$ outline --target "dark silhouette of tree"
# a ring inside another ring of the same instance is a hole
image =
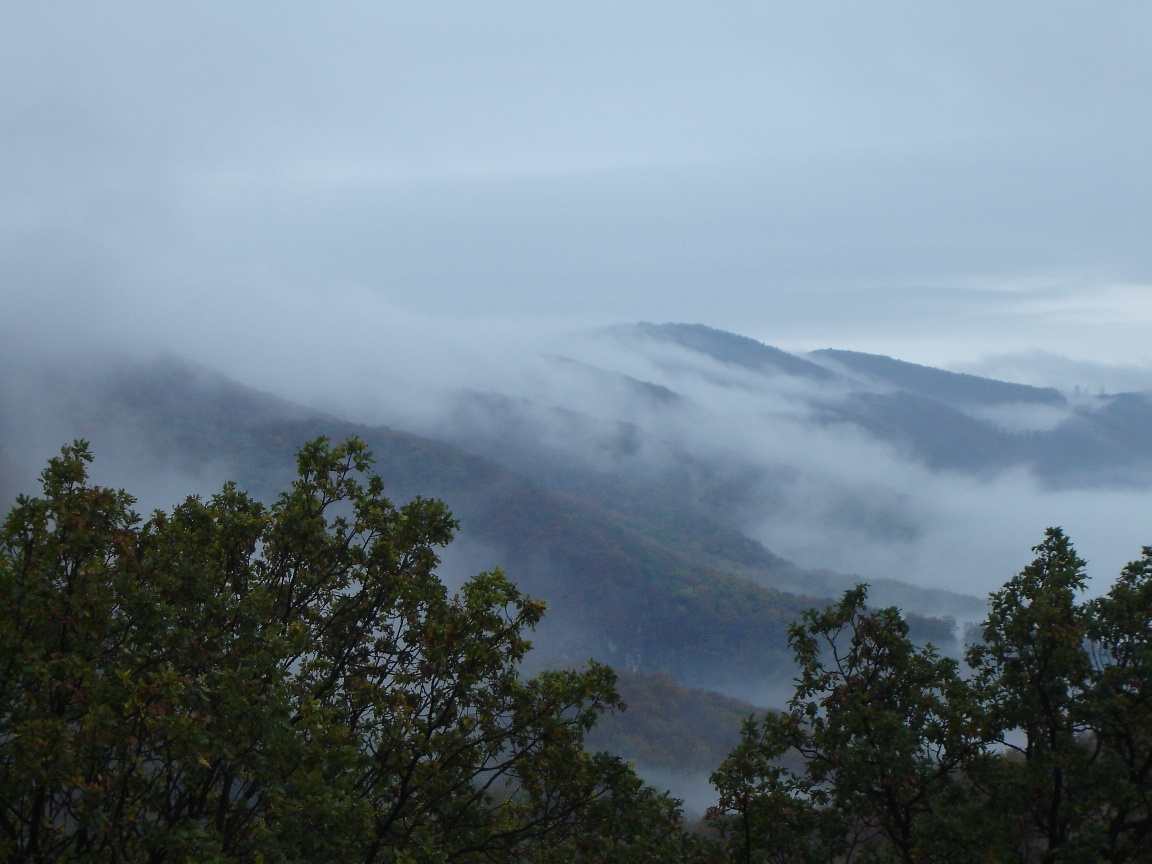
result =
[[[0,859],[15,862],[86,861],[464,861],[599,860],[580,844],[615,849],[621,861],[636,850],[657,850],[670,861],[704,846],[680,833],[678,803],[645,787],[618,758],[584,753],[583,736],[604,709],[620,707],[611,670],[594,662],[582,671],[551,671],[527,680],[518,670],[545,606],[519,592],[499,571],[478,574],[451,597],[435,574],[438,548],[449,542],[456,524],[440,502],[418,498],[399,508],[386,498],[365,446],[355,438],[334,447],[320,438],[299,451],[297,480],[272,506],[262,506],[230,484],[209,500],[192,498],[143,522],[126,493],[88,485],[86,444],[67,446],[43,473],[43,497],[19,499],[0,535]]]
[[[932,647],[919,648],[909,639],[907,626],[896,609],[867,610],[864,586],[847,592],[839,604],[822,611],[810,610],[792,629],[790,637],[800,674],[787,712],[747,724],[743,742],[712,778],[721,792],[720,808],[713,814],[746,861],[889,860],[905,862],[932,860],[966,860],[950,825],[966,804],[967,791],[956,773],[980,748],[968,716],[970,698],[955,661],[938,656]]]
[[[802,862],[849,861],[934,862],[1142,862],[1152,860],[1152,547],[1126,568],[1106,596],[1087,602],[1078,599],[1085,585],[1084,564],[1063,532],[1053,527],[1034,551],[1037,558],[992,597],[981,640],[967,651],[970,676],[962,676],[956,662],[913,644],[898,609],[868,610],[863,585],[846,593],[838,605],[808,612],[790,633],[800,676],[787,712],[748,721],[740,744],[712,777],[722,797],[710,816],[723,833],[729,853],[743,861]]]

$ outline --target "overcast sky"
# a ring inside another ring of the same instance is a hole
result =
[[[355,339],[433,342],[480,330],[496,334],[637,320],[703,322],[789,348],[845,347],[1026,377],[1055,358],[1145,368],[1152,354],[1152,3],[966,3],[322,3],[5,3],[0,9],[0,332],[57,341],[103,338],[165,346],[238,375],[284,341],[355,355]]]

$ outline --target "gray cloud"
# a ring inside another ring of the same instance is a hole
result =
[[[778,318],[817,327],[842,290],[862,291],[866,308],[878,289],[900,289],[910,317],[940,314],[941,282],[1075,273],[1084,292],[1103,279],[1152,281],[1147,246],[1151,168],[1139,146],[1152,133],[1152,67],[1146,49],[1152,18],[1142,6],[1028,5],[747,4],[724,7],[655,4],[443,5],[434,10],[394,5],[260,7],[248,5],[11,6],[2,10],[2,228],[11,256],[3,274],[10,285],[136,281],[136,291],[183,292],[211,282],[290,281],[323,291],[345,281],[365,285],[412,309],[588,313],[610,316],[754,321],[766,337]],[[881,296],[873,319],[894,312]]]

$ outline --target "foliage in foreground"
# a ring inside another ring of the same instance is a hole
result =
[[[583,737],[603,710],[619,706],[611,670],[594,662],[582,671],[552,671],[526,680],[517,671],[544,605],[523,595],[499,572],[481,573],[451,597],[435,575],[436,549],[450,541],[455,524],[441,503],[418,498],[398,509],[387,500],[364,445],[354,439],[333,448],[322,438],[301,449],[296,483],[269,508],[229,485],[208,501],[195,498],[142,522],[128,494],[87,484],[88,449],[79,441],[48,464],[41,498],[19,498],[0,535],[0,859],[8,861],[515,861],[678,860],[705,850],[705,841],[682,834],[677,802],[646,787],[619,758],[584,753]]]
[[[908,622],[894,609],[869,610],[863,586],[825,610],[809,610],[789,633],[800,676],[787,711],[745,721],[740,742],[711,777],[721,796],[710,817],[723,845],[682,830],[678,802],[646,786],[616,757],[585,752],[585,737],[603,711],[621,707],[612,670],[597,664],[525,678],[520,668],[543,608],[497,572],[478,574],[451,597],[433,570],[456,525],[441,503],[417,498],[398,510],[386,499],[364,445],[355,439],[334,447],[321,438],[299,452],[297,481],[269,508],[229,485],[208,501],[194,499],[143,522],[126,493],[87,484],[88,449],[79,442],[48,464],[41,498],[20,498],[0,532],[0,861],[72,861],[610,862],[1005,862],[1057,864],[1152,862],[1152,547],[1126,568],[1106,596],[1081,601],[1085,566],[1061,531],[1050,528],[1033,563],[993,595],[980,642],[967,652],[967,668],[910,638]]]
[[[1049,529],[1033,563],[992,596],[982,640],[966,654],[971,673],[963,677],[957,662],[914,644],[897,609],[867,610],[864,587],[848,592],[837,606],[807,612],[789,637],[801,672],[787,712],[745,722],[741,743],[711,777],[722,797],[710,816],[724,832],[729,855],[744,862],[1051,862],[1152,862],[1152,546],[1126,568],[1106,596],[1079,602],[1085,579],[1084,564],[1060,529]]]

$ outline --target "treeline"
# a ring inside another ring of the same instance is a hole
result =
[[[1031,564],[993,595],[979,641],[967,650],[965,674],[956,661],[914,644],[897,609],[867,610],[864,587],[848,592],[837,606],[807,612],[789,636],[800,671],[788,711],[745,722],[741,742],[712,776],[721,798],[711,815],[724,831],[728,850],[742,861],[801,862],[854,861],[935,862],[1152,862],[1152,546],[1143,549],[1143,558],[1128,565],[1105,596],[1079,602],[1085,579],[1084,564],[1060,529],[1049,529]]]
[[[79,442],[48,463],[40,498],[20,497],[0,532],[0,861],[235,862],[1021,861],[1148,861],[1152,855],[1152,706],[1149,702],[1152,551],[1126,569],[1107,597],[1081,603],[1084,569],[1064,535],[1050,530],[1034,564],[995,595],[981,642],[968,653],[971,672],[915,643],[897,610],[868,610],[862,587],[828,610],[808,612],[789,634],[801,675],[788,711],[746,721],[740,742],[712,777],[721,797],[702,830],[684,830],[678,801],[649,787],[617,756],[588,752],[585,738],[603,712],[622,708],[612,670],[599,664],[525,677],[520,668],[544,604],[525,596],[499,572],[478,574],[451,596],[436,576],[437,549],[450,541],[456,524],[440,502],[422,499],[393,507],[359,440],[333,446],[321,438],[300,450],[297,480],[272,506],[262,505],[230,484],[209,500],[194,498],[144,521],[127,494],[87,483],[88,449]]]
[[[293,487],[267,508],[230,484],[209,500],[192,499],[143,521],[126,493],[87,484],[90,455],[82,442],[64,450],[43,473],[43,496],[18,499],[0,534],[0,858],[12,862],[353,862],[677,860],[703,853],[707,841],[680,830],[679,803],[644,786],[629,766],[611,755],[586,753],[582,738],[603,711],[621,707],[610,668],[593,663],[581,671],[550,671],[526,680],[518,672],[544,604],[524,596],[499,572],[479,574],[451,597],[435,574],[436,550],[451,540],[455,523],[441,502],[417,498],[398,509],[386,498],[361,441],[334,446],[320,438],[301,449]]]

